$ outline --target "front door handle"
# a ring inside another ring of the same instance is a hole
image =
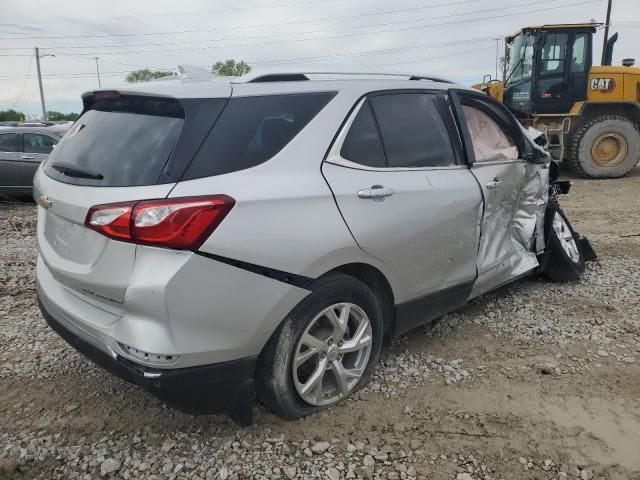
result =
[[[494,180],[487,183],[486,182],[486,187],[489,189],[495,189],[502,182],[496,178]]]
[[[28,155],[22,155],[21,158],[24,159],[28,160],[32,159],[36,158],[35,157]]]
[[[374,185],[369,189],[362,189],[357,192],[358,197],[362,199],[371,199],[375,201],[381,201],[390,196],[394,193],[392,189],[384,187],[380,185]]]

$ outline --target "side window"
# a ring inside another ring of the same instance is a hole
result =
[[[57,144],[57,141],[51,137],[45,135],[32,133],[24,133],[23,136],[24,152],[29,153],[48,154],[52,151],[55,144]]]
[[[382,146],[371,108],[367,100],[359,110],[353,122],[342,146],[340,154],[344,158],[350,161],[363,165],[373,167],[386,167]]]
[[[473,146],[476,163],[495,161],[513,161],[518,159],[518,149],[510,136],[503,130],[499,124],[483,111],[474,107],[463,105],[463,110],[465,118],[470,134]]]
[[[184,175],[184,180],[206,177],[247,169],[266,162],[283,149],[326,105],[334,97],[335,92],[237,97],[231,98],[218,119],[213,129]]]
[[[574,39],[572,51],[571,68],[571,73],[585,73],[586,61],[586,56],[587,52],[586,48],[587,40],[587,34],[576,34]]]
[[[441,115],[436,96],[431,94],[413,93],[402,93],[376,96],[371,99],[372,107],[379,125],[389,167],[415,167],[448,166],[456,163],[450,136]]]
[[[544,42],[541,59],[541,75],[552,74],[562,74],[564,69],[568,39],[568,34],[564,33],[548,33]]]
[[[0,134],[0,151],[5,152],[18,152],[18,135],[15,133],[6,133],[4,134]]]

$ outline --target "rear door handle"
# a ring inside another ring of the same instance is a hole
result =
[[[362,189],[357,192],[358,197],[362,199],[371,199],[375,201],[381,201],[390,196],[394,193],[392,189],[384,187],[380,185],[374,185],[369,189]]]
[[[486,187],[489,189],[495,189],[503,181],[496,179],[494,179],[494,180],[487,183],[486,182]]]
[[[24,159],[28,160],[32,159],[36,158],[35,157],[28,155],[22,155],[21,158]]]

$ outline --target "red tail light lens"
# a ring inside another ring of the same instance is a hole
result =
[[[84,223],[87,227],[114,239],[171,248],[195,250],[199,248],[220,223],[236,203],[233,199],[225,195],[189,197],[100,205],[91,208]]]

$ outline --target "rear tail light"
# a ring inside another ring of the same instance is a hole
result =
[[[94,206],[89,210],[85,223],[87,227],[111,238],[135,243],[179,249],[197,250],[221,222],[235,204],[234,199],[225,195],[190,197],[125,202]]]

